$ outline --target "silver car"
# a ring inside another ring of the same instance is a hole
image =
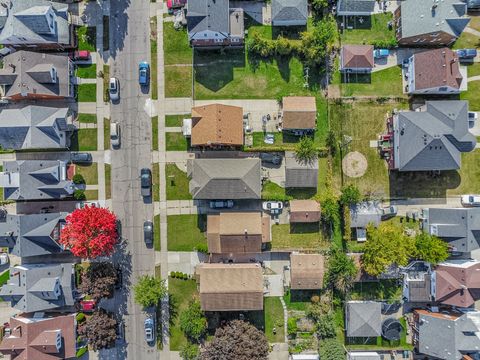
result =
[[[144,323],[145,339],[148,344],[152,344],[154,342],[155,338],[155,325],[154,327],[155,322],[154,322],[153,318],[147,318]]]
[[[117,148],[120,147],[120,126],[118,123],[112,122],[110,125],[110,136],[111,144],[113,148]]]
[[[117,78],[113,77],[111,77],[109,83],[109,95],[111,100],[114,101],[118,100],[119,98],[119,82]]]

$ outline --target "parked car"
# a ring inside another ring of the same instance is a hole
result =
[[[274,144],[274,134],[269,133],[265,135],[264,139],[264,143],[267,144]]]
[[[389,56],[389,50],[387,49],[375,49],[374,52],[374,58],[378,59],[379,58],[384,58]]]
[[[9,257],[7,253],[0,253],[0,265],[4,265],[9,263]]]
[[[90,52],[86,50],[81,50],[79,51],[75,51],[74,54],[74,60],[83,60],[85,61],[90,59]]]
[[[145,319],[144,325],[145,339],[148,344],[150,344],[154,342],[155,338],[154,323],[154,319],[149,317],[150,318]]]
[[[235,205],[234,204],[233,200],[216,200],[214,201],[210,201],[209,205],[211,209],[222,208],[231,208]]]
[[[153,245],[153,223],[150,221],[145,221],[143,225],[144,235],[144,240],[147,246],[149,246]]]
[[[465,207],[476,207],[480,206],[480,195],[476,194],[477,195],[471,194],[467,194],[469,195],[462,195],[461,198],[461,204]]]
[[[113,77],[111,77],[109,83],[109,95],[111,100],[114,101],[118,100],[119,98],[119,82],[117,78]]]
[[[382,208],[381,210],[382,212],[382,217],[387,217],[394,216],[397,214],[398,210],[397,206],[391,205],[392,206]]]
[[[82,209],[86,206],[88,205],[90,207],[97,207],[97,208],[101,207],[100,203],[99,202],[95,202],[79,201],[81,202],[77,202],[75,206],[77,210],[78,209]]]
[[[96,302],[93,300],[81,300],[80,303],[80,307],[82,312],[91,313],[95,310],[96,306]]]
[[[262,206],[263,210],[268,211],[272,213],[279,213],[283,208],[283,203],[278,201],[265,201],[267,202],[263,202]]]
[[[139,67],[139,84],[143,86],[145,86],[149,84],[149,80],[150,72],[149,64],[147,62],[143,61],[144,62],[140,62]]]
[[[187,3],[187,0],[167,0],[167,4],[168,12],[169,14],[173,14],[173,12],[176,8],[177,9],[184,7]]]
[[[120,126],[118,123],[112,122],[110,125],[110,136],[111,144],[113,148],[117,148],[120,147]]]
[[[477,50],[475,49],[460,49],[456,50],[456,52],[457,56],[461,59],[472,59],[476,57],[477,55]]]
[[[473,122],[474,123],[478,118],[478,113],[476,112],[469,111],[468,114],[468,118],[469,122]]]
[[[260,158],[263,162],[270,163],[277,165],[281,164],[282,160],[282,156],[276,153],[260,153]]]
[[[141,194],[144,198],[145,197],[151,196],[152,181],[152,177],[151,170],[147,168],[142,168],[140,173],[141,183]]]
[[[90,153],[86,153],[74,152],[75,153],[71,153],[71,161],[74,163],[91,163],[92,161],[92,156]]]

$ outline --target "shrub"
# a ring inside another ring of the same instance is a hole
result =
[[[73,180],[74,184],[84,184],[86,183],[84,177],[80,174],[75,174],[73,177],[72,182]]]
[[[351,226],[351,219],[350,210],[348,206],[344,206],[343,209],[344,230],[344,240],[347,241],[351,240],[352,235]]]
[[[76,358],[81,358],[87,351],[87,347],[83,347],[79,349],[78,349],[76,353]]]
[[[361,194],[359,189],[356,185],[352,184],[343,187],[341,191],[342,191],[342,193],[339,200],[341,204],[345,206],[358,203],[361,199]]]
[[[198,252],[208,254],[208,245],[206,244],[198,244],[195,249]]]
[[[295,318],[288,318],[287,325],[287,332],[289,336],[295,336],[298,330],[297,321],[297,319]]]
[[[80,312],[78,314],[77,312],[76,318],[77,322],[81,323],[81,322],[85,321],[85,317],[86,318],[84,313]]]
[[[315,295],[311,297],[311,303],[313,303],[314,304],[319,302],[320,301],[320,297],[317,295]]]
[[[85,200],[86,198],[85,192],[82,190],[75,190],[74,193],[74,199],[77,200]]]
[[[391,38],[387,40],[372,40],[370,44],[377,48],[386,48],[390,49],[394,48],[398,46],[398,43],[394,36]]]

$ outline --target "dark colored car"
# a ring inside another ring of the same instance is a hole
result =
[[[89,153],[84,153],[74,152],[76,153],[71,153],[71,161],[74,163],[91,163],[92,161],[92,155]]]
[[[144,232],[144,240],[146,244],[146,245],[150,246],[153,245],[153,223],[150,221],[145,221],[143,226]]]
[[[280,165],[282,161],[282,156],[278,154],[274,153],[260,153],[260,158],[263,162],[270,163],[276,165]]]
[[[147,197],[151,196],[152,190],[151,191],[152,185],[152,177],[151,170],[147,168],[142,168],[141,171],[140,175],[141,181],[141,194],[143,197]]]
[[[144,61],[139,64],[139,84],[143,86],[144,86],[148,85],[150,76],[150,71],[149,64],[146,62]]]
[[[459,58],[462,59],[472,59],[476,57],[477,55],[477,50],[475,49],[457,49],[456,52]]]

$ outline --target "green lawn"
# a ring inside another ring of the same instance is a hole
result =
[[[165,66],[165,97],[192,97],[192,68],[184,66]]]
[[[151,96],[153,100],[158,100],[158,83],[157,70],[158,66],[157,41],[157,17],[155,16],[150,19],[151,34],[150,39],[151,63]]]
[[[78,119],[80,123],[97,123],[97,118],[96,114],[84,114],[80,113],[79,115],[78,113]]]
[[[291,200],[291,197],[286,195],[286,189],[275,183],[271,181],[267,180],[262,186],[262,199],[265,200],[269,200],[284,201]]]
[[[476,76],[480,75],[480,63],[472,63],[467,65],[467,76],[470,77]]]
[[[91,185],[97,185],[98,183],[98,163],[94,162],[88,165],[84,165],[76,164],[76,174],[80,174],[84,177],[86,184]]]
[[[480,163],[480,149],[476,148],[474,151],[467,153],[462,153],[461,157],[462,161],[461,167],[458,172],[451,172],[451,177],[447,174],[446,179],[451,178],[454,185],[458,185],[447,189],[447,195],[450,196],[472,193],[480,193],[480,167],[478,166]]]
[[[470,27],[478,31],[480,31],[480,15],[476,14],[469,14],[470,16],[470,21],[468,25]]]
[[[393,19],[392,13],[387,13],[385,14],[376,14],[371,16],[370,20],[367,16],[362,18],[367,20],[362,24],[358,23],[354,24],[350,23],[347,25],[353,25],[354,29],[350,30],[346,28],[341,36],[342,45],[349,44],[370,44],[376,41],[387,41],[394,38],[395,34],[393,28],[389,31],[387,23]]]
[[[167,132],[165,133],[166,141],[166,151],[187,151],[189,146],[187,139],[185,138],[181,132]]]
[[[78,49],[81,50],[87,50],[93,52],[97,51],[96,50],[96,27],[88,27],[85,26],[77,28],[78,44]]]
[[[110,149],[110,119],[106,118],[104,118],[104,149],[106,150]]]
[[[89,201],[98,200],[98,190],[86,190],[85,192],[86,200]]]
[[[76,151],[97,151],[97,129],[80,129],[75,131],[72,137],[71,142],[71,150]]]
[[[264,300],[265,333],[267,338],[270,343],[277,343],[284,342],[284,317],[283,308],[279,297],[265,297]],[[274,335],[273,330],[275,328],[276,331]]]
[[[171,215],[167,217],[167,227],[168,251],[193,251],[198,246],[206,246],[207,242],[205,233],[206,229],[206,216],[198,215]]]
[[[190,118],[191,116],[191,114],[182,114],[180,115],[166,115],[165,118],[165,127],[181,127],[183,124],[183,119],[186,118]]]
[[[472,34],[468,33],[464,31],[458,39],[453,45],[452,49],[473,48],[479,48],[480,46],[480,39],[476,36]]]
[[[462,92],[460,95],[460,99],[469,101],[469,110],[472,111],[480,111],[480,97],[477,95],[480,94],[480,81],[472,81],[468,83],[468,91]]]
[[[179,321],[180,314],[187,309],[189,304],[192,299],[199,296],[195,280],[182,280],[169,277],[168,284],[170,299],[170,306],[174,311],[169,312],[171,316],[170,337],[170,349],[173,351],[179,351],[183,345],[187,344],[187,340],[180,328]]]
[[[164,37],[163,35],[164,43],[164,59],[165,65],[182,64],[192,64],[192,50],[189,44],[187,30],[183,27],[179,30],[175,30],[172,22],[164,22],[163,25]]]
[[[310,224],[288,224],[272,225],[272,239],[271,246],[272,250],[289,249],[300,249],[319,250],[328,248],[329,244],[322,234],[320,227],[318,223],[314,223]]]
[[[160,235],[160,215],[156,215],[155,214],[153,224],[154,222],[154,249],[155,251],[159,251],[161,250]]]
[[[353,287],[349,293],[351,300],[385,300],[391,302],[397,301],[401,300],[402,294],[402,286],[398,284],[398,280],[381,280],[374,282],[366,282],[354,283]]]
[[[343,75],[339,73],[341,81],[340,86],[342,96],[348,97],[355,96],[365,96],[380,97],[385,96],[406,97],[402,92],[401,66],[396,66],[369,74],[348,74],[349,78],[345,80]]]
[[[152,126],[152,149],[153,151],[157,151],[158,149],[158,116],[156,116],[151,118]]]
[[[96,77],[96,64],[90,64],[88,65],[77,65],[77,67],[76,76],[82,78],[90,78],[95,79]]]
[[[82,84],[77,86],[77,92],[78,90],[77,97],[79,102],[96,102],[96,84]]]
[[[189,181],[186,173],[178,168],[176,164],[170,163],[166,163],[166,194],[167,200],[188,200],[193,199],[189,191]]]
[[[308,307],[311,302],[311,297],[314,295],[319,295],[319,291],[291,291],[289,288],[285,293],[283,297],[285,303],[288,310],[301,311],[306,311]]]
[[[8,270],[4,272],[0,275],[0,286],[4,285],[9,280],[10,276],[10,271]]]
[[[159,188],[160,190],[159,181],[159,163],[154,163],[152,167],[152,178],[153,176],[152,183],[153,201],[159,201],[160,199]]]
[[[109,164],[105,164],[105,193],[106,199],[111,199],[111,165]]]

